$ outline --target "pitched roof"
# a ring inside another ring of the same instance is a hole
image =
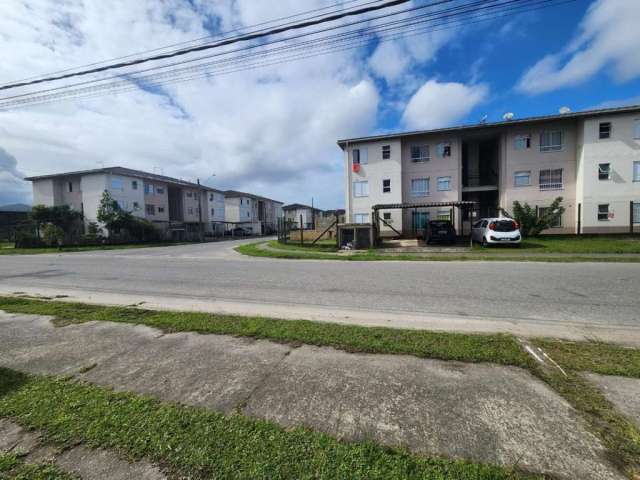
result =
[[[115,166],[95,169],[67,172],[63,173],[37,176],[27,177],[24,180],[32,181],[69,176],[79,176],[104,173],[109,174],[121,175],[151,180],[168,183],[181,186],[196,188],[222,193],[222,191],[214,188],[203,185],[199,185],[195,183],[162,175],[131,169],[125,167]]]
[[[288,210],[307,209],[312,209],[318,212],[319,212],[323,211],[317,208],[302,204],[297,203],[293,203],[293,204],[286,205],[282,207],[284,211]]]
[[[588,110],[568,113],[529,117],[504,121],[484,123],[462,125],[444,128],[435,129],[392,133],[388,134],[353,138],[338,140],[338,144],[343,150],[347,143],[352,143],[381,140],[393,139],[408,136],[421,135],[435,133],[443,133],[478,130],[506,126],[559,120],[583,118],[585,117],[606,115],[616,113],[625,113],[640,112],[640,105],[635,105],[631,106],[618,107]]]
[[[238,191],[232,190],[228,190],[223,192],[225,195],[225,197],[232,198],[242,197],[246,197],[261,200],[265,200],[270,201],[276,203],[283,204],[283,202],[272,199],[254,194]]]

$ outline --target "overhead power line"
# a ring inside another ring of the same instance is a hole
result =
[[[6,90],[14,88],[80,76],[136,65],[153,61],[157,61],[224,46],[243,41],[253,40],[289,31],[302,29],[352,16],[359,15],[407,3],[412,0],[391,0],[379,5],[374,5],[325,16],[319,19],[305,21],[291,25],[279,26],[263,32],[253,33],[208,44],[196,46],[156,55],[112,64],[80,71],[42,78],[0,86],[0,90]],[[448,3],[454,0],[441,0],[433,3],[438,4]]]

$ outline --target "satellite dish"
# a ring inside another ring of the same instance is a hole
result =
[[[508,121],[512,120],[514,117],[515,116],[514,113],[510,112],[508,112],[503,115],[503,120]]]
[[[571,109],[569,107],[565,106],[561,107],[559,110],[560,115],[561,114],[566,114],[571,113]]]

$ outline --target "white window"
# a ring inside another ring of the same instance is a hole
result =
[[[411,145],[411,158],[412,162],[425,162],[430,160],[429,145]]]
[[[635,119],[634,122],[634,127],[633,135],[634,139],[640,139],[640,119]]]
[[[361,148],[359,149],[353,149],[352,154],[353,164],[361,164],[363,165],[368,164],[368,149],[366,148]]]
[[[633,223],[640,224],[640,202],[634,202],[633,205]]]
[[[531,136],[527,134],[528,135],[519,135],[515,137],[514,142],[514,149],[517,150],[525,150],[530,148],[531,146]]]
[[[354,214],[354,223],[360,224],[364,224],[369,222],[369,214],[363,213],[358,213]]]
[[[155,215],[155,206],[151,204],[146,204],[145,207],[146,210],[146,214],[151,216]]]
[[[122,180],[122,179],[117,178],[113,178],[111,181],[111,188],[114,190],[124,190],[124,183]]]
[[[144,188],[144,193],[148,195],[153,195],[154,193],[154,186],[153,184],[145,183]]]
[[[389,179],[383,179],[382,184],[383,182],[383,193],[390,193],[391,191],[391,180]]]
[[[610,167],[610,163],[600,163],[598,167],[598,176],[599,180],[609,180],[610,178],[611,169]]]
[[[539,176],[539,187],[541,191],[552,190],[559,190],[563,189],[563,169],[547,169],[545,170],[541,170]]]
[[[354,197],[366,197],[370,194],[369,193],[368,181],[355,181],[357,182],[353,182],[353,193]]]
[[[417,178],[411,180],[411,190],[412,196],[417,197],[421,197],[429,195],[429,178]]]
[[[514,173],[514,186],[519,187],[526,186],[530,186],[531,184],[531,172],[529,171],[520,171]]]
[[[550,225],[551,228],[558,228],[562,227],[562,215],[559,215]],[[550,207],[541,207],[539,208],[538,209],[538,217],[541,218],[545,216],[547,214]]]
[[[607,221],[609,218],[609,204],[599,204],[598,207],[598,221]]]
[[[133,180],[131,183],[131,186],[132,190],[137,190],[138,188],[138,184],[137,180]]]
[[[609,122],[603,122],[599,124],[599,139],[609,139],[611,136],[611,123]]]
[[[640,182],[640,161],[634,161],[633,166],[633,181],[636,182]]]
[[[160,194],[164,194],[164,188],[162,187],[156,187],[155,189],[157,194],[162,195]]]
[[[383,160],[390,159],[391,157],[391,146],[389,145],[386,145],[382,146],[382,158]]]
[[[557,151],[562,150],[563,136],[562,131],[545,131],[540,134],[540,152]]]
[[[437,182],[437,187],[438,191],[447,191],[451,190],[451,178],[452,177],[449,176],[445,177],[438,177]]]
[[[128,206],[126,202],[121,200],[118,200],[116,201],[118,205],[121,210],[125,210],[126,211]]]
[[[439,143],[436,148],[438,156],[441,157],[450,157],[451,155],[451,147],[450,143]]]

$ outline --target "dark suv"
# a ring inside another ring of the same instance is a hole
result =
[[[450,244],[454,244],[456,240],[456,232],[454,227],[450,221],[446,220],[433,220],[428,222],[428,229],[426,239],[427,244],[437,243]]]

